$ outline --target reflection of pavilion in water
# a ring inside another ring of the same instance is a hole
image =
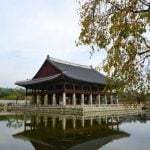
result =
[[[105,142],[101,143],[99,143],[99,147],[109,142],[114,139],[116,135],[119,136],[115,138],[120,138],[127,135],[119,130],[119,123],[120,123],[118,115],[111,116],[107,115],[103,116],[82,116],[68,115],[64,115],[38,116],[40,115],[35,116],[31,116],[25,115],[24,118],[24,131],[15,135],[15,137],[24,138],[30,141],[35,148],[35,150],[58,149],[67,149],[79,144],[96,139],[101,138],[113,136],[109,140],[105,140]]]
[[[49,126],[47,127],[57,128],[58,126],[64,130],[68,129],[68,127],[74,129],[78,128],[91,127],[95,125],[99,125],[104,124],[113,129],[116,128],[116,130],[119,130],[119,115],[109,116],[111,115],[95,116],[86,116],[68,115],[62,115],[42,116],[36,115],[38,116],[29,116],[31,117],[30,120],[26,120],[27,115],[26,117],[25,115],[25,132],[28,129],[33,130],[37,128],[39,124],[40,125],[44,125],[45,127]]]

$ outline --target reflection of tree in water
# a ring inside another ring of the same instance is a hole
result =
[[[15,128],[19,128],[23,126],[23,121],[22,120],[10,119],[9,118],[7,125],[7,127],[11,128],[10,127],[17,129]]]
[[[129,123],[133,122],[136,123],[138,121],[141,123],[145,123],[149,120],[150,120],[147,114],[145,113],[143,113],[141,114],[129,116],[127,115],[120,118],[120,120],[122,120],[124,122],[131,122]]]
[[[138,117],[138,121],[140,121],[142,123],[146,123],[148,119],[147,115],[145,114],[139,114]]]
[[[14,117],[10,116],[12,117],[7,117],[7,121],[8,121],[6,125],[7,127],[11,128],[15,128],[15,129],[19,128],[23,126],[23,121],[24,123],[23,119],[16,115],[15,117],[13,116]]]

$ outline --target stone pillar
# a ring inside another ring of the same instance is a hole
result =
[[[66,93],[64,91],[63,96],[63,105],[66,105]]]
[[[89,102],[91,106],[93,103],[93,98],[91,93],[89,96]]]
[[[45,95],[44,98],[44,105],[48,105],[48,95]]]
[[[116,102],[118,105],[118,94],[116,97]]]
[[[56,105],[56,94],[53,94],[52,101],[52,105]]]
[[[37,105],[40,105],[41,103],[41,96],[39,95],[37,95]]]
[[[75,105],[76,105],[76,95],[77,94],[73,93],[72,98],[72,104]]]
[[[36,96],[32,95],[32,100],[31,104],[35,104],[36,102],[35,101],[35,97]]]
[[[113,96],[111,94],[110,98],[111,100],[111,104],[113,104]]]
[[[81,94],[81,105],[84,105],[84,94]]]
[[[105,94],[105,104],[107,104],[107,96]]]
[[[101,103],[101,99],[99,94],[97,97],[98,105],[102,104]]]

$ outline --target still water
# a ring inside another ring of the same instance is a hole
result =
[[[16,115],[9,114],[5,115],[0,113],[0,150],[68,150],[105,150],[149,150],[150,146],[150,116],[148,111],[146,114],[122,115],[95,114],[82,116],[62,115],[51,114],[46,115],[28,114],[14,114]]]

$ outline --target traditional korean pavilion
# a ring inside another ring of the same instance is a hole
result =
[[[32,79],[29,80],[16,82],[15,84],[26,88],[26,96],[32,96],[32,104],[43,105],[80,105],[105,104],[109,104],[118,103],[118,101],[113,99],[111,96],[106,96],[103,92],[105,85],[105,76],[98,72],[93,68],[88,66],[85,66],[68,62],[52,58],[48,56],[47,57],[43,64],[39,70]]]

